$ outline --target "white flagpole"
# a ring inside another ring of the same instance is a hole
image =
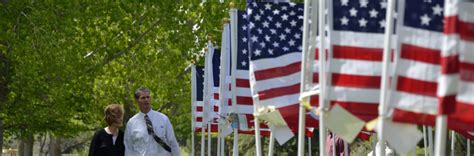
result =
[[[205,140],[205,132],[208,114],[209,114],[209,108],[207,108],[209,103],[209,100],[207,96],[208,92],[208,69],[211,68],[208,63],[209,55],[209,48],[208,48],[204,51],[206,52],[205,57],[204,79],[203,94],[203,108],[204,108],[201,127],[201,156],[204,156],[205,154],[205,145],[206,147]]]
[[[434,155],[434,151],[433,147],[434,148],[433,144],[433,140],[432,127],[429,126],[428,129],[428,137],[429,149],[430,153],[429,151],[429,156],[433,156]]]
[[[206,87],[207,92],[205,96],[206,96],[208,103],[207,102],[208,108],[208,112],[207,112],[209,120],[208,118],[207,121],[206,120],[208,128],[207,130],[208,134],[208,156],[211,156],[211,130],[212,132],[211,125],[213,119],[213,115],[210,114],[214,114],[214,106],[212,105],[211,104],[210,100],[213,94],[211,93],[213,92],[208,92],[213,89],[208,87],[211,86],[213,86],[213,82],[211,83],[207,82]],[[207,70],[208,72],[213,70],[213,66],[212,62],[214,51],[211,41],[209,39],[208,44],[208,59],[211,59],[207,62],[209,67]],[[207,73],[206,75],[208,79],[207,80],[207,81],[211,80],[209,78],[213,76],[212,73],[210,76],[210,73]]]
[[[218,138],[217,143],[217,153],[216,151],[217,156],[220,156],[221,144],[221,138],[220,134],[222,133],[221,128],[221,124],[218,124],[218,129],[217,140]]]
[[[196,125],[196,118],[194,115],[194,114],[196,111],[195,107],[196,103],[196,94],[197,90],[196,83],[196,75],[197,77],[196,67],[197,66],[193,65],[191,67],[191,109],[192,113],[191,114],[192,118],[191,125],[191,154],[194,156],[195,154],[194,145],[194,129]]]
[[[377,140],[375,138],[377,137],[373,135],[375,134],[372,134],[373,137],[372,150],[373,148],[372,152],[372,156],[376,156],[377,146]]]
[[[435,152],[435,156],[444,156],[446,152],[446,148],[447,124],[447,116],[445,115],[438,115],[436,118],[436,128],[435,135],[436,133]]]
[[[196,81],[197,71],[196,73],[195,65],[192,65],[191,70],[192,68],[191,74],[192,72],[191,81],[191,88],[192,86],[191,94],[191,98],[192,120],[192,126],[191,131],[192,129],[192,135],[191,154],[194,156],[195,154],[195,131],[195,121],[196,123],[195,116],[195,103],[197,98],[196,97],[196,93],[197,89],[196,85]]]
[[[471,147],[470,143],[470,139],[466,139],[467,141],[467,156],[468,156],[472,155],[470,153],[470,147]]]
[[[455,144],[456,140],[455,136],[455,132],[453,131],[451,131],[451,156],[454,156]]]
[[[446,154],[446,148],[447,132],[447,115],[441,114],[442,115],[437,115],[436,120],[435,142],[435,156],[441,156]],[[444,5],[444,9],[443,13],[446,15],[450,13],[448,10],[453,10],[449,8],[449,5]],[[446,0],[445,3],[453,3],[450,1]],[[445,46],[448,43],[444,43]]]
[[[226,116],[225,111],[227,111],[227,105],[226,92],[227,92],[229,88],[227,87],[226,80],[227,72],[228,68],[227,64],[228,58],[227,44],[228,34],[227,21],[224,21],[223,27],[223,31],[221,34],[221,50],[220,63],[219,84],[219,104],[220,106],[218,118],[219,121],[222,119],[222,116]],[[217,154],[220,155],[222,154],[221,151],[223,147],[222,145],[222,141],[224,137],[221,134],[223,130],[223,126],[220,121],[218,124],[219,128],[217,148]]]
[[[210,156],[211,156],[211,123],[208,123],[207,126],[207,155]]]
[[[426,127],[428,126],[423,126],[423,134],[424,148],[424,156],[428,156],[427,140],[427,134]]]
[[[191,154],[194,156],[195,154],[195,136],[194,127],[194,123],[192,126],[192,146],[191,144],[192,148]],[[193,119],[194,121],[194,116]]]
[[[225,138],[223,135],[221,142],[221,150],[220,153],[221,151],[221,156],[224,156],[225,152]]]
[[[254,124],[255,130],[254,128],[255,132],[256,150],[256,154],[254,155],[259,156],[263,155],[262,154],[261,149],[262,146],[261,145],[260,128],[260,127],[259,123],[260,124],[259,120],[258,115],[254,115]],[[257,113],[257,105],[254,104],[254,113]]]
[[[311,145],[312,147],[311,142],[311,137],[308,137],[308,156],[312,156],[312,150]]]
[[[416,156],[417,155],[416,152],[416,147],[418,146],[415,146],[413,150],[413,155]]]
[[[232,71],[231,79],[232,105],[234,108],[235,113],[237,113],[236,100],[236,77],[235,77],[237,62],[237,17],[237,9],[235,9],[233,3],[231,3],[230,15],[231,19],[231,51],[232,59],[231,63]],[[239,136],[238,132],[238,128],[234,128],[234,133],[233,152],[233,156],[237,156],[239,155],[238,146],[238,140]]]
[[[273,156],[274,143],[275,141],[274,134],[275,133],[271,132],[270,137],[268,156]]]
[[[325,113],[328,108],[327,104],[326,103],[326,77],[325,64],[326,60],[325,45],[325,29],[326,23],[325,16],[324,12],[326,7],[325,2],[327,0],[319,0],[319,20],[318,25],[319,31],[318,31],[320,41],[319,42],[319,79],[320,91],[321,89],[319,96],[319,105],[321,108],[321,110],[319,118],[319,124],[320,150],[322,150],[322,152],[320,152],[320,156],[326,156],[326,142],[327,132],[325,122]]]
[[[302,57],[301,70],[302,76],[301,74],[300,93],[304,92],[310,88],[311,88],[313,71],[312,69],[314,57],[311,58],[311,53],[308,49],[308,38],[310,29],[309,25],[310,7],[310,0],[305,0],[304,7],[303,30],[302,47],[303,45]],[[305,134],[305,122],[306,110],[303,102],[300,102],[299,113],[299,117],[298,140],[298,156],[304,155],[304,151],[305,144],[304,146]],[[305,102],[309,102],[309,98],[304,98]],[[270,135],[273,136],[273,133]],[[271,142],[274,139],[272,138]],[[313,57],[314,53],[313,51]]]
[[[204,156],[205,154],[205,127],[203,126],[201,126],[201,156]]]
[[[349,145],[345,140],[344,143],[344,156],[349,156]]]
[[[336,146],[336,142],[335,135],[336,134],[332,133],[332,156],[336,156],[336,149],[337,151]]]
[[[233,156],[238,156],[239,154],[238,146],[238,142],[239,138],[238,129],[234,129],[234,133],[233,148]]]
[[[389,71],[391,46],[393,29],[394,27],[394,20],[395,0],[388,0],[388,4],[386,14],[385,34],[384,39],[383,62],[382,68],[381,87],[381,91],[379,109],[379,118],[380,118],[378,126],[378,132],[377,132],[379,140],[379,145],[380,149],[377,155],[381,156],[385,156],[385,146],[384,127],[385,129],[384,123],[387,118],[387,111],[389,87]]]

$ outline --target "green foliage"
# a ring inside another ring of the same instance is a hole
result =
[[[0,49],[2,56],[2,72],[1,83],[9,89],[0,95],[7,97],[0,105],[0,118],[5,124],[5,131],[8,135],[25,136],[30,134],[51,133],[60,136],[74,136],[80,132],[106,126],[102,120],[104,106],[111,103],[124,104],[129,117],[137,112],[133,97],[134,90],[141,86],[148,86],[152,91],[154,109],[167,114],[170,118],[178,138],[184,139],[189,138],[190,122],[190,91],[189,72],[184,70],[192,62],[203,63],[203,51],[209,37],[214,44],[219,43],[223,18],[228,18],[229,2],[190,3],[186,1],[165,0],[150,2],[117,2],[27,1],[5,1],[0,6]],[[245,1],[236,3],[237,8],[244,8]]]

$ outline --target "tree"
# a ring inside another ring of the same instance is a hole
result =
[[[206,44],[208,36],[215,39],[214,43],[219,43],[223,17],[228,17],[228,3],[189,3],[182,1],[164,0],[156,2],[127,3],[123,2],[76,2],[54,1],[43,2],[27,1],[2,1],[1,6],[0,27],[1,31],[0,38],[1,79],[0,84],[0,133],[29,140],[35,135],[48,133],[58,137],[67,137],[103,126],[102,115],[103,107],[110,103],[124,104],[129,116],[137,112],[133,103],[133,91],[140,86],[147,86],[153,91],[154,107],[169,116],[174,126],[175,132],[181,143],[189,137],[190,123],[190,92],[189,75],[184,69],[193,62],[202,63],[203,49]]]

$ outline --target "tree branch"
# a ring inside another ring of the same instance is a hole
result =
[[[113,56],[105,58],[102,62],[92,67],[87,70],[88,73],[93,70],[101,67],[107,64],[115,59],[120,57],[130,50],[132,48],[141,41],[143,37],[153,30],[153,28],[154,28],[158,25],[160,20],[156,20],[146,31],[142,33],[134,40],[124,49],[114,54]]]

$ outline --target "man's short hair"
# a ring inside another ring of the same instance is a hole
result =
[[[139,99],[140,94],[143,92],[150,93],[150,90],[148,88],[144,87],[141,87],[137,89],[136,90],[134,94],[135,99]]]
[[[116,104],[111,104],[107,106],[106,106],[104,110],[104,114],[105,114],[104,118],[107,123],[109,126],[113,124],[113,123],[117,121],[115,120],[123,116],[124,112],[122,105]]]

